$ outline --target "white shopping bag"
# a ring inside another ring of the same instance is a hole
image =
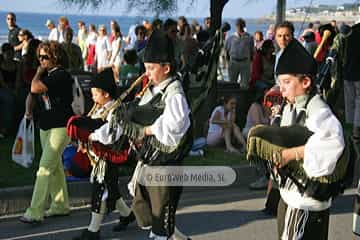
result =
[[[34,123],[32,119],[30,120],[25,118],[24,117],[20,123],[17,135],[14,144],[12,148],[12,160],[21,165],[24,167],[28,167],[31,165],[35,155],[34,136]]]

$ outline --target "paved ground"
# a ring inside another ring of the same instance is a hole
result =
[[[228,240],[238,239],[255,240],[276,240],[276,220],[262,214],[259,210],[263,208],[264,198],[264,193],[259,191],[250,191],[246,189],[238,187],[231,187],[222,189],[193,192],[185,192],[183,195],[180,208],[177,215],[177,224],[182,231],[188,233],[194,240],[213,240],[217,239]],[[46,220],[43,224],[36,226],[29,226],[18,222],[18,217],[13,217],[0,219],[0,240],[10,239],[55,240],[68,240],[77,235],[80,230],[87,226],[89,219],[89,209],[83,209],[72,212],[71,216]],[[329,238],[331,240],[342,240],[355,239],[351,234],[352,214],[353,190],[340,197],[334,202],[331,216]],[[129,227],[128,230],[122,233],[114,233],[110,230],[115,223],[117,215],[115,213],[106,218],[102,231],[103,239],[110,240],[133,240],[146,239],[147,233],[138,229],[134,224]]]

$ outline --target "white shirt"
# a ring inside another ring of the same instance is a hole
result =
[[[110,121],[113,110],[111,110],[107,116],[107,123],[106,123],[92,133],[91,132],[90,139],[93,141],[98,141],[104,144],[109,144],[111,143],[109,135],[109,121]],[[102,107],[100,108],[93,114],[92,114],[91,118],[96,118],[100,117],[102,113],[114,103],[114,101],[111,101],[107,103]],[[118,128],[119,133],[116,134],[120,137],[122,133],[122,129]],[[105,126],[106,124],[106,128]]]
[[[209,121],[209,125],[208,134],[221,133],[222,131],[222,126],[219,124],[212,123],[214,117],[217,112],[221,113],[220,114],[220,120],[224,121],[225,119],[230,120],[231,116],[231,115],[229,112],[226,117],[225,115],[225,111],[223,106],[217,106],[213,111],[210,117]]]
[[[89,33],[86,39],[86,46],[93,45],[97,44],[96,43],[97,38],[97,34],[94,32],[89,32]]]
[[[122,41],[120,37],[117,37],[119,38],[113,40],[111,44],[111,49],[112,49],[111,53],[110,64],[113,64],[117,66],[120,66],[121,59],[122,45]]]
[[[52,41],[58,41],[59,37],[58,31],[57,28],[53,27],[55,28],[51,29],[48,37],[48,40],[50,41],[54,40]]]
[[[310,177],[318,177],[332,174],[335,169],[336,164],[344,149],[345,145],[342,127],[340,123],[327,105],[326,107],[322,107],[307,113],[308,116],[305,122],[305,126],[314,133],[308,140],[305,145],[304,154],[303,167],[306,173]],[[331,204],[331,200],[322,202],[306,196],[302,196],[299,192],[292,189],[290,190],[281,188],[280,191],[282,197],[287,204],[295,208],[316,211],[320,211],[328,208]],[[314,100],[319,101],[320,96],[316,95],[309,103],[309,106]]]
[[[164,111],[156,120],[150,127],[153,134],[161,143],[165,145],[172,146],[177,145],[185,134],[190,126],[190,116],[189,118],[190,111],[185,96],[179,93],[175,94],[166,96],[165,101],[165,107]],[[113,143],[109,135],[109,123],[105,123],[102,127],[94,131],[94,133],[90,135],[90,139],[94,141],[98,141],[104,144],[109,144]],[[153,96],[164,88],[170,80],[168,79],[162,82],[157,86],[155,86],[152,90],[148,89]],[[121,128],[120,124],[116,130],[116,140],[119,139],[123,132],[122,126]],[[148,103],[144,101],[140,101],[139,105],[142,105]]]
[[[58,36],[58,42],[61,43],[65,41],[65,32],[66,30],[59,31],[58,29],[58,34],[59,38]]]
[[[159,116],[156,120],[150,127],[151,131],[160,142],[165,145],[173,146],[177,145],[185,134],[187,130],[190,126],[190,117],[189,119],[190,110],[184,95],[179,93],[172,95],[167,95],[165,99],[165,108],[163,114]],[[162,82],[151,90],[154,95],[161,91],[169,82],[170,78]],[[138,105],[145,104],[145,102],[140,102]]]
[[[111,53],[111,46],[110,44],[107,36],[98,36],[97,38],[95,50],[96,54],[97,66],[99,68],[103,67],[107,67],[109,65],[109,61],[108,54]]]

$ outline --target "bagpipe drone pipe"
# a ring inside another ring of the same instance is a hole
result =
[[[97,129],[104,125],[107,121],[106,122],[106,117],[110,111],[123,106],[130,106],[124,104],[123,101],[134,88],[142,82],[144,75],[143,75],[136,79],[133,83],[127,90],[123,92],[120,96],[107,111],[106,111],[98,118],[91,118],[91,114],[99,107],[95,104],[88,114],[87,116],[73,116],[68,120],[67,125],[67,134],[74,140],[78,140],[82,143],[85,143],[86,147],[93,152],[96,156],[105,158],[113,163],[118,164],[122,163],[126,161],[128,156],[128,140],[125,136],[121,136],[119,140],[116,141],[116,148],[112,145],[104,145],[98,142],[89,142],[88,139],[89,135]],[[89,151],[87,151],[89,159],[93,164],[95,162],[94,158],[89,155]],[[84,157],[81,159],[85,159]]]

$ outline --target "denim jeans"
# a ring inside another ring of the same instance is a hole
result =
[[[198,138],[193,141],[193,143],[191,150],[193,151],[196,151],[202,149],[206,146],[207,142],[206,143],[206,138],[202,137]]]

